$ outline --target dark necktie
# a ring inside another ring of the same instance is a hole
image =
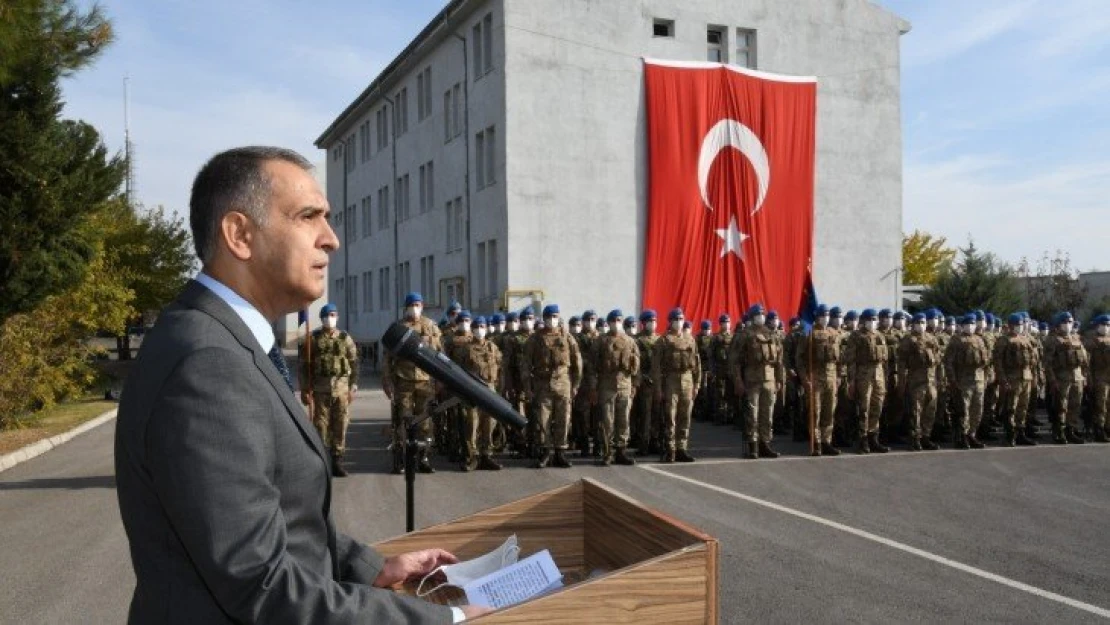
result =
[[[275,342],[275,344],[268,354],[270,359],[289,387],[292,392],[293,389],[293,384],[291,379],[290,372],[287,366],[285,359],[279,346]]]

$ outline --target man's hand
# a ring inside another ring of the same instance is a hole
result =
[[[495,609],[484,606],[470,605],[460,606],[460,607],[466,619],[469,620],[493,612]]]
[[[372,585],[379,588],[390,588],[399,583],[425,576],[441,565],[458,563],[458,559],[452,554],[441,549],[429,549],[425,550],[406,553],[384,559],[384,565]]]

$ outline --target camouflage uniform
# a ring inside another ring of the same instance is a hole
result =
[[[883,430],[888,439],[892,440],[898,437],[903,432],[904,416],[904,408],[907,402],[907,398],[898,382],[901,378],[901,364],[898,354],[902,341],[909,334],[892,326],[880,331],[884,338],[888,352],[888,359],[884,370],[886,377],[888,390],[882,414]],[[929,418],[930,430],[933,422],[933,418]],[[935,418],[935,396],[933,409]]]
[[[953,337],[941,329],[941,330],[929,333],[937,340],[941,360],[936,367],[937,395],[935,426],[946,431],[950,429],[954,430],[951,419],[954,400],[948,380],[944,362],[947,351]]]
[[[652,358],[652,378],[657,397],[661,397],[663,418],[663,460],[667,461],[686,456],[695,390],[700,387],[701,371],[696,344],[693,337],[670,330],[655,342]]]
[[[575,440],[575,445],[581,452],[584,457],[591,453],[591,439],[594,433],[594,407],[590,404],[588,390],[584,386],[578,390],[573,403],[571,434]],[[583,358],[583,366],[582,379],[586,379],[590,374],[591,363],[588,356],[592,353],[594,344],[600,336],[596,330],[588,329],[576,334],[571,335],[577,341],[579,352]]]
[[[712,387],[711,347],[713,340],[713,335],[707,331],[697,334],[696,339],[700,366],[703,373],[701,383],[696,392],[694,419],[701,421],[712,419],[712,403],[711,399]]]
[[[597,338],[593,343],[588,370],[587,383],[591,397],[595,398],[600,411],[600,440],[596,443],[601,446],[601,462],[607,466],[614,458],[613,452],[615,447],[617,463],[622,464],[634,464],[625,452],[629,442],[629,423],[634,391],[639,382],[640,366],[639,349],[634,339],[622,333],[611,332]]]
[[[300,346],[299,388],[312,390],[312,420],[323,441],[337,457],[342,457],[345,451],[345,437],[349,422],[349,399],[352,388],[358,385],[359,361],[356,344],[347,333],[333,329],[320,328],[312,332],[310,361],[303,340]]]
[[[1054,436],[1057,442],[1068,442],[1075,443],[1083,441],[1077,435],[1079,427],[1079,418],[1084,382],[1083,371],[1088,365],[1088,355],[1079,338],[1074,335],[1063,336],[1054,330],[1045,343],[1045,367],[1048,384],[1055,399],[1057,419],[1054,425]]]
[[[888,357],[885,339],[878,331],[861,329],[852,334],[848,342],[847,354],[849,383],[852,387],[859,414],[860,451],[884,451],[884,447],[878,443],[881,412],[887,389],[884,367]]]
[[[1034,371],[1039,365],[1035,340],[1025,335],[1003,335],[995,344],[993,355],[996,373],[1003,391],[999,399],[1006,404],[999,410],[1007,415],[1006,426],[1008,444],[1013,445],[1020,440],[1024,445],[1029,442],[1025,435],[1025,423],[1028,412],[1028,406],[1036,378]]]
[[[399,474],[403,468],[404,448],[407,424],[417,417],[424,414],[428,402],[434,398],[435,391],[431,376],[406,359],[397,358],[387,350],[383,368],[382,378],[385,389],[392,394],[391,407],[393,470]],[[440,330],[432,321],[424,317],[414,320],[401,320],[404,324],[413,330],[429,348],[439,351],[442,347]],[[431,435],[429,420],[424,420],[417,426],[419,438],[426,439]],[[426,449],[420,455],[420,469],[425,472],[431,472]]]
[[[491,340],[479,338],[472,334],[459,335],[452,341],[448,357],[460,366],[483,381],[490,389],[496,392],[502,372],[502,357],[500,349]],[[462,437],[465,444],[465,450],[462,467],[464,471],[472,470],[476,465],[478,454],[482,460],[481,468],[493,468],[494,463],[491,462],[493,421],[490,416],[471,405],[465,405],[463,409],[462,422]]]
[[[1086,348],[1089,356],[1090,387],[1092,398],[1092,425],[1094,429],[1095,439],[1100,442],[1105,442],[1110,431],[1107,427],[1107,412],[1110,405],[1110,335],[1104,336],[1093,334],[1087,340]]]
[[[633,427],[635,438],[635,445],[641,454],[651,453],[650,448],[657,442],[659,435],[659,421],[656,415],[660,412],[659,405],[655,398],[655,384],[653,376],[654,349],[659,340],[659,335],[644,333],[636,337],[636,342],[640,352],[640,366],[639,387],[634,399],[634,407],[635,421]]]
[[[746,435],[749,446],[749,456],[756,455],[756,445],[760,447],[758,455],[774,456],[768,449],[773,436],[773,411],[777,395],[785,376],[783,364],[783,346],[776,332],[764,326],[756,326],[743,334],[733,345],[731,370],[737,378],[737,386],[742,387],[747,405]]]
[[[715,424],[727,424],[738,418],[737,399],[734,390],[732,377],[729,373],[729,356],[735,335],[730,332],[719,332],[713,336],[710,346],[710,372],[713,396]]]
[[[814,326],[810,334],[801,338],[797,342],[794,359],[809,394],[813,412],[814,440],[820,444],[819,452],[834,455],[838,453],[833,445],[833,432],[839,384],[839,371],[841,356],[840,347],[841,343],[839,331],[831,328]]]
[[[783,360],[785,376],[785,396],[786,418],[791,425],[794,441],[806,440],[808,436],[807,414],[803,405],[803,390],[799,376],[799,365],[797,361],[798,344],[804,342],[805,336],[804,329],[798,327],[791,330],[785,337],[783,344]]]
[[[937,366],[942,364],[940,345],[935,335],[925,332],[919,334],[911,332],[902,338],[898,347],[896,360],[898,371],[897,385],[909,400],[912,443],[912,449],[919,450],[924,448],[936,449],[936,445],[931,442],[931,435],[936,414],[937,388]]]
[[[524,345],[519,365],[519,370],[524,393],[533,403],[537,421],[537,443],[541,450],[539,466],[546,466],[550,450],[555,449],[557,460],[561,459],[567,447],[567,440],[571,414],[571,404],[581,381],[583,364],[577,341],[559,328],[546,328],[531,335]]]
[[[960,425],[955,435],[957,447],[964,448],[969,446],[982,447],[976,436],[982,417],[986,378],[986,368],[992,357],[982,337],[976,334],[961,334],[953,337],[945,356],[946,376],[957,397],[960,407]]]

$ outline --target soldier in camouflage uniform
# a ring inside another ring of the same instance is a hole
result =
[[[1061,444],[1080,444],[1085,441],[1078,435],[1080,405],[1082,397],[1084,380],[1083,371],[1088,365],[1088,355],[1079,338],[1071,333],[1074,317],[1068,312],[1061,312],[1054,319],[1054,330],[1045,341],[1044,355],[1047,382],[1055,402],[1054,442]]]
[[[790,330],[783,340],[783,355],[786,380],[785,385],[785,397],[786,419],[790,423],[794,441],[807,440],[809,434],[807,422],[807,412],[804,408],[804,388],[800,381],[798,364],[796,358],[798,343],[806,337],[800,318],[795,317],[790,320]]]
[[[488,326],[486,319],[480,316],[473,320],[474,330],[470,333],[458,335],[453,342],[448,357],[461,367],[480,379],[492,390],[497,392],[502,375],[502,357],[499,348],[487,338]],[[465,452],[459,468],[466,473],[475,469],[483,470],[500,470],[502,466],[492,459],[493,429],[493,418],[468,403],[463,409],[462,426],[462,437],[465,444]]]
[[[998,395],[998,382],[992,358],[985,371],[986,382],[984,394],[984,416],[979,429],[979,437],[986,441],[996,440],[990,430],[997,423]],[[977,333],[983,338],[989,352],[993,355],[997,336],[994,330],[994,314],[976,310],[977,326]]]
[[[945,318],[940,312],[934,309],[925,311],[926,319],[926,332],[936,339],[940,350],[941,361],[938,365],[936,373],[937,387],[937,397],[933,436],[934,440],[943,440],[943,437],[951,435],[955,429],[952,424],[953,405],[956,403],[947,379],[947,374],[944,364],[944,359],[949,345],[955,333],[956,323],[954,317]],[[951,327],[947,324],[950,319]]]
[[[926,332],[926,319],[924,314],[918,313],[913,317],[912,332],[901,339],[896,355],[898,366],[897,384],[903,397],[909,398],[911,430],[911,449],[915,451],[926,450],[937,450],[938,446],[930,439],[936,413],[937,387],[937,366],[942,363],[940,346],[935,335]]]
[[[977,439],[977,430],[982,418],[983,402],[986,380],[986,368],[992,356],[981,336],[976,333],[977,319],[974,313],[964,316],[961,333],[952,339],[945,356],[946,375],[952,392],[956,395],[960,406],[958,432],[954,435],[956,448],[961,449],[975,448],[980,449],[985,446]]]
[[[594,341],[589,359],[592,363],[588,368],[587,384],[592,404],[598,406],[600,414],[600,433],[598,443],[601,447],[600,463],[607,467],[613,462],[622,465],[632,465],[636,463],[627,452],[630,434],[629,421],[634,393],[640,373],[639,349],[635,341],[624,333],[623,313],[618,309],[610,312],[607,316],[609,331]]]
[[[669,331],[655,342],[652,357],[652,373],[655,399],[661,403],[663,415],[663,437],[661,461],[665,463],[695,461],[687,449],[695,391],[700,387],[701,371],[697,347],[693,337],[683,332],[684,316],[682,309],[676,307],[668,315]]]
[[[570,425],[572,399],[577,392],[582,378],[583,365],[577,341],[560,327],[558,305],[547,305],[543,311],[543,329],[532,335],[524,345],[520,368],[525,400],[533,402],[537,421],[537,439],[540,449],[535,468],[546,468],[551,461],[551,450],[554,449],[554,466],[567,469],[573,465],[566,457],[568,430]]]
[[[738,418],[737,403],[738,399],[733,389],[733,380],[729,372],[729,356],[734,336],[731,332],[731,317],[727,314],[720,314],[718,321],[718,332],[713,336],[710,346],[709,370],[713,386],[713,409],[715,424],[722,425],[732,423]]]
[[[773,411],[776,397],[781,390],[784,376],[782,343],[773,329],[767,326],[767,317],[762,305],[757,304],[747,312],[753,327],[740,336],[733,344],[729,371],[733,373],[735,387],[738,393],[745,398],[748,408],[745,432],[748,446],[746,457],[750,459],[765,458],[776,458],[780,455],[770,447],[773,436]]]
[[[574,400],[573,407],[571,432],[574,441],[574,445],[580,452],[582,457],[586,457],[592,454],[591,439],[594,433],[594,407],[590,402],[588,389],[581,386]],[[583,356],[583,380],[590,375],[589,369],[591,365],[588,355],[592,353],[593,344],[599,336],[596,329],[597,315],[593,310],[586,310],[582,315],[577,333],[572,332],[572,336],[577,340],[579,351]],[[572,323],[576,318],[571,318]]]
[[[712,412],[711,391],[712,387],[711,362],[711,345],[713,337],[711,330],[711,322],[707,319],[701,321],[698,334],[695,339],[698,350],[699,362],[703,373],[700,386],[697,390],[693,416],[696,421],[706,421],[712,419]]]
[[[640,384],[636,394],[634,403],[636,438],[635,445],[641,455],[660,452],[658,444],[660,420],[657,415],[661,412],[658,401],[656,401],[655,381],[652,374],[654,349],[660,337],[656,334],[657,316],[656,311],[648,309],[642,312],[640,318],[643,328],[636,338],[637,344],[640,350],[640,361],[641,365]]]
[[[299,378],[302,402],[309,407],[314,425],[333,456],[333,476],[344,477],[348,474],[342,464],[345,448],[345,438],[349,422],[349,405],[356,391],[359,372],[359,361],[357,347],[350,335],[337,329],[338,312],[335,304],[327,303],[320,311],[322,327],[312,332],[310,347],[303,341],[299,348],[300,356]]]
[[[520,362],[523,355],[523,346],[531,334],[531,324],[534,320],[534,313],[530,306],[525,308],[519,313],[511,312],[506,315],[506,331],[500,344],[505,372],[503,395],[518,413],[526,416],[528,424],[523,430],[509,433],[515,449],[519,457],[534,457],[535,447],[534,415],[529,404],[523,401],[523,384],[521,378]]]
[[[404,469],[404,449],[407,424],[424,414],[428,402],[434,398],[434,387],[430,375],[408,360],[396,358],[391,352],[386,352],[383,366],[382,383],[384,392],[391,402],[393,473],[400,474]],[[413,292],[407,295],[404,303],[405,311],[401,322],[419,335],[423,343],[431,349],[441,350],[441,333],[432,321],[422,316],[423,300],[421,294]],[[425,447],[419,456],[417,469],[424,473],[434,473]],[[429,421],[425,420],[418,425],[418,437],[426,439],[431,435]]]
[[[829,327],[830,313],[827,306],[821,305],[816,308],[814,327],[808,336],[804,335],[797,341],[794,360],[807,395],[807,410],[813,410],[814,440],[816,444],[812,455],[836,456],[841,453],[833,444],[834,420],[839,386],[840,350],[841,341],[839,331]]]
[[[848,341],[846,358],[849,369],[849,397],[857,401],[859,421],[857,453],[865,454],[873,452],[882,453],[889,451],[879,440],[882,408],[886,393],[885,365],[889,356],[885,339],[878,331],[877,312],[867,308],[859,317],[863,323],[857,332],[853,333]]]
[[[1107,412],[1110,405],[1110,315],[1104,314],[1092,319],[1092,332],[1087,338],[1085,347],[1089,357],[1089,377],[1092,405],[1092,426],[1094,430],[1094,441],[1101,443],[1110,442],[1110,431],[1107,427]]]
[[[1033,445],[1037,443],[1025,436],[1025,420],[1028,413],[1028,405],[1036,377],[1035,371],[1038,366],[1038,353],[1033,340],[1025,332],[1025,324],[1021,313],[1014,313],[1008,319],[1008,333],[997,340],[993,352],[993,359],[1001,393],[999,402],[1005,402],[999,413],[1005,413],[1006,442],[1009,446],[1022,445]]]
[[[906,402],[905,394],[898,382],[900,374],[900,362],[898,356],[898,352],[902,339],[906,336],[906,332],[895,327],[895,313],[889,309],[884,309],[879,312],[879,332],[883,335],[888,351],[888,358],[884,371],[886,376],[888,392],[886,396],[882,413],[882,429],[886,440],[891,443],[900,443],[901,436],[905,433],[903,409]]]
[[[458,404],[435,416],[436,446],[441,455],[446,454],[451,462],[461,462],[465,454],[465,442],[463,437],[464,415],[464,406]],[[470,311],[462,309],[453,317],[454,325],[444,325],[441,340],[441,348],[444,354],[451,354],[455,341],[470,335],[473,317]],[[440,388],[438,401],[446,401],[449,397],[446,388]]]

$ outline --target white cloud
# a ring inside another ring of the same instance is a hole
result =
[[[946,7],[933,6],[934,14],[923,16],[920,21],[912,20],[914,28],[908,36],[903,39],[903,53],[904,67],[911,68],[942,62],[969,51],[1013,30],[1035,14],[1036,0],[1023,1],[962,3]]]

